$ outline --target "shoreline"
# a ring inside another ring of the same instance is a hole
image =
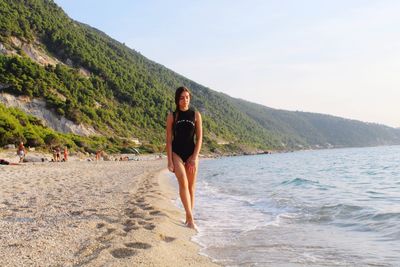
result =
[[[75,161],[60,163],[25,163],[19,166],[1,166],[0,193],[0,265],[11,266],[31,265],[38,266],[52,266],[56,265],[71,266],[135,266],[139,265],[154,266],[220,266],[213,263],[210,258],[199,254],[200,246],[190,239],[196,233],[183,224],[184,213],[171,201],[177,198],[177,193],[166,174],[165,160],[144,160],[142,161],[101,161],[97,162]]]
[[[192,238],[196,233],[195,231],[185,226],[183,222],[185,217],[184,211],[178,208],[174,203],[179,196],[178,192],[172,181],[168,176],[168,170],[165,168],[157,173],[157,177],[159,184],[159,189],[162,193],[162,197],[153,203],[155,207],[163,210],[167,215],[164,225],[166,231],[169,231],[180,237],[179,243],[177,244],[180,248],[172,254],[167,253],[169,258],[172,255],[181,257],[183,259],[188,259],[181,262],[171,262],[171,265],[166,264],[166,261],[162,262],[163,266],[222,266],[213,262],[211,258],[205,255],[200,254],[200,245],[192,240]],[[194,258],[190,259],[194,254]]]

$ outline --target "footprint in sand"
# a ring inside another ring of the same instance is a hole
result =
[[[105,223],[98,223],[96,226],[97,229],[103,228],[105,225]]]
[[[145,202],[145,199],[143,197],[136,200],[136,201],[140,203]]]
[[[145,221],[138,221],[138,224],[141,225],[147,225],[147,222]]]
[[[114,228],[107,228],[107,232],[104,234],[108,235],[114,232],[115,231],[117,230]]]
[[[83,266],[89,264],[89,263],[97,258],[103,250],[110,248],[111,245],[107,244],[108,245],[104,245],[104,244],[99,247],[98,246],[89,244],[90,245],[85,245],[81,248],[75,253],[75,257],[79,257],[79,259],[78,263],[73,266]]]
[[[125,226],[129,226],[137,224],[136,223],[136,221],[135,220],[127,219],[123,224]]]
[[[118,258],[127,258],[135,255],[137,252],[132,249],[126,248],[118,248],[120,249],[115,249],[110,252],[113,257]]]
[[[6,200],[1,203],[7,206],[10,206],[14,204],[11,203],[7,200]]]
[[[143,249],[150,249],[152,246],[150,244],[139,242],[131,242],[129,243],[125,243],[125,246],[130,248]]]
[[[11,243],[13,244],[9,244],[8,247],[21,247],[24,245],[16,243]]]
[[[153,210],[155,209],[151,206],[145,206],[141,209],[146,210]]]
[[[145,215],[141,213],[134,212],[133,209],[126,209],[125,212],[126,216],[128,216],[130,218],[135,218],[144,219],[145,217]]]
[[[108,242],[112,240],[115,237],[112,234],[112,233],[117,230],[113,228],[107,228],[107,232],[102,234],[102,235],[96,238],[96,240],[104,244],[108,244]]]
[[[127,208],[125,209],[125,213],[132,212],[138,211],[137,210],[137,208],[135,207],[131,207],[133,208]],[[130,202],[130,204],[136,205],[136,203],[132,202],[134,203]]]
[[[157,210],[149,212],[149,214],[154,216],[155,215],[165,216],[165,214],[163,212]]]
[[[128,233],[133,230],[137,230],[140,228],[137,226],[127,226],[123,228],[123,232],[124,230],[127,234]]]
[[[137,230],[140,228],[136,225],[136,221],[130,220],[129,219],[125,221],[122,225],[124,226],[123,230],[127,233],[131,231],[132,230]]]
[[[160,237],[162,241],[169,243],[174,241],[175,240],[177,239],[174,237],[166,236],[162,234],[160,234]]]
[[[126,213],[126,215],[130,218],[142,218],[143,216],[134,212],[129,212],[131,213]]]
[[[98,210],[97,209],[89,208],[90,209],[86,209],[86,211],[93,212],[97,212]]]
[[[147,230],[153,230],[156,226],[153,224],[147,224],[143,227]]]
[[[148,206],[148,204],[144,203],[137,203],[136,205],[141,209],[143,210],[144,208]]]
[[[82,211],[70,211],[70,213],[69,211],[70,215],[74,216],[78,216],[82,214],[84,212]]]
[[[96,242],[97,241],[103,244],[109,244],[109,243],[113,238],[113,237],[105,235],[106,236],[101,236],[96,238]]]

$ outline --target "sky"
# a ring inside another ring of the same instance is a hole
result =
[[[54,0],[71,18],[93,26],[152,60],[210,89],[277,109],[321,113],[396,127],[400,127],[400,11],[400,0],[333,0],[329,1],[313,0],[176,0],[162,1],[116,0],[112,1],[96,0]]]

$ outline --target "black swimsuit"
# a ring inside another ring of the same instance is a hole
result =
[[[173,131],[174,132],[172,144],[172,151],[178,155],[185,163],[189,157],[193,154],[195,146],[194,140],[195,128],[195,110],[190,109],[186,111],[179,111],[176,119],[176,112],[173,113],[174,123],[175,121]]]

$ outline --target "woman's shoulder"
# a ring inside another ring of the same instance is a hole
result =
[[[169,111],[167,117],[167,121],[171,121],[174,120],[176,114],[177,113],[173,111]]]
[[[197,116],[201,115],[200,114],[200,111],[198,109],[192,108],[191,109],[192,113],[196,115]]]
[[[172,110],[168,110],[168,115],[166,116],[174,116],[176,112],[177,111]]]
[[[194,121],[196,121],[201,120],[201,116],[200,112],[196,109],[192,109],[192,117]]]

